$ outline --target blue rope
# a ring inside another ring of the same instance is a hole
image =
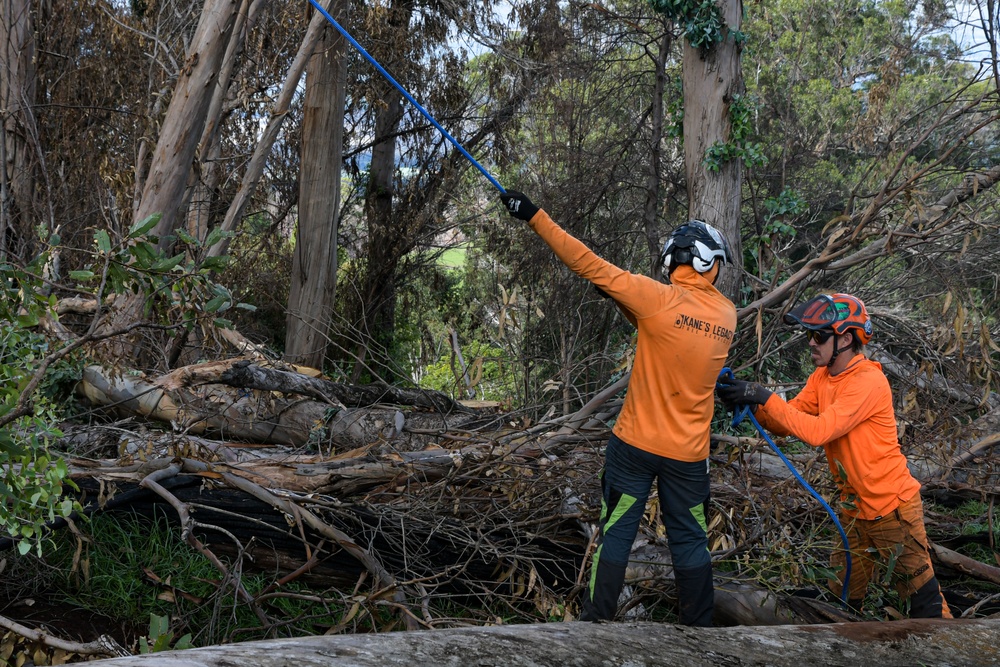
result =
[[[842,589],[841,600],[846,606],[852,565],[852,560],[847,536],[835,512],[830,506],[809,484],[800,474],[759,423],[749,405],[736,405],[731,425],[735,427],[748,417],[761,436],[784,463],[801,485],[821,504],[833,521],[841,537],[846,556],[846,562],[845,577]],[[734,380],[735,376],[730,368],[724,367],[720,373],[716,386],[723,386],[727,384],[726,380]]]
[[[309,0],[312,5],[328,20],[359,53],[363,56],[413,105],[490,181],[502,194],[505,190],[495,178],[476,160],[472,157],[464,147],[444,129],[428,111],[422,106],[344,29],[316,0]]]

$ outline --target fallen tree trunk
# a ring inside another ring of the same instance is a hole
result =
[[[557,666],[652,665],[701,667],[748,666],[798,667],[802,665],[906,667],[921,664],[950,665],[988,665],[996,662],[1000,640],[1000,622],[992,620],[921,620],[801,626],[698,628],[649,623],[622,623],[618,624],[568,623],[452,629],[448,630],[261,641],[91,662],[102,667],[221,667],[239,664],[243,667],[270,667],[277,664],[298,666],[407,667],[453,665]]]
[[[300,394],[321,400],[332,401],[354,407],[362,407],[382,403],[402,404],[435,410],[442,413],[455,412],[473,412],[442,392],[426,390],[406,390],[386,384],[376,385],[349,385],[307,376],[302,374],[254,364],[247,360],[240,360],[218,375],[217,381],[236,387]]]
[[[423,432],[437,433],[477,421],[482,413],[447,402],[425,392],[383,391],[379,388],[351,389],[299,374],[265,369],[247,364],[227,378],[241,380],[238,386],[230,386],[222,379],[239,362],[235,360],[186,367],[156,379],[110,371],[100,366],[87,367],[77,392],[96,406],[106,406],[121,414],[146,418],[170,424],[175,433],[214,434],[234,440],[295,446],[311,443],[320,449],[333,450],[362,447],[377,442],[394,441],[396,449],[420,449],[428,439]],[[354,405],[373,405],[376,401],[409,400],[417,409],[402,406],[348,407],[337,399],[338,393],[348,395]],[[448,411],[429,411],[429,405],[443,405]],[[256,376],[247,369],[263,371]]]

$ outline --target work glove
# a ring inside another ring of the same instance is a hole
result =
[[[717,386],[716,393],[725,405],[729,407],[747,405],[761,405],[765,404],[773,392],[754,382],[733,379]]]
[[[528,221],[538,212],[539,208],[533,204],[527,196],[517,191],[509,190],[500,194],[501,200],[511,216],[524,221]]]

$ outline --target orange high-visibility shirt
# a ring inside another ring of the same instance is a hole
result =
[[[864,520],[872,520],[889,513],[919,492],[920,484],[911,474],[899,445],[890,386],[880,364],[859,354],[854,356],[846,369],[837,375],[831,375],[827,367],[819,367],[810,375],[803,390],[788,403],[775,393],[754,413],[761,425],[778,435],[793,435],[807,444],[824,448],[832,475],[841,492],[842,512]]]
[[[572,271],[596,285],[616,301],[638,330],[635,358],[624,404],[613,430],[620,439],[633,446],[664,457],[689,462],[708,459],[715,383],[724,364],[736,327],[736,307],[705,278],[688,265],[678,266],[671,275],[671,284],[664,284],[649,277],[628,272],[604,260],[558,226],[544,211],[539,210],[529,224]]]

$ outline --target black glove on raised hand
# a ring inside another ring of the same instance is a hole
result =
[[[773,392],[756,383],[733,379],[717,387],[716,392],[723,403],[728,406],[739,405],[761,405],[765,404]]]
[[[511,190],[505,192],[500,194],[500,197],[509,214],[514,217],[524,221],[528,221],[538,212],[539,208],[533,204],[527,196],[520,192]]]

